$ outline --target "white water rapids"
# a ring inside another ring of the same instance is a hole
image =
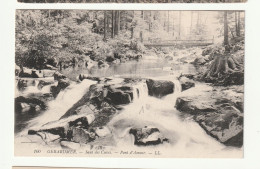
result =
[[[198,124],[191,119],[180,118],[180,112],[174,108],[176,99],[181,93],[181,86],[178,80],[173,80],[174,84],[174,93],[160,99],[148,96],[148,91],[146,83],[141,83],[134,86],[133,102],[125,106],[122,112],[114,117],[108,124],[108,127],[112,130],[113,139],[117,148],[121,149],[125,148],[130,149],[137,149],[141,151],[150,150],[159,150],[171,157],[242,157],[242,150],[235,148],[228,148],[217,141],[208,135],[206,133]],[[96,82],[89,80],[83,80],[80,84],[73,83],[63,91],[60,92],[55,100],[51,101],[48,105],[49,109],[41,115],[30,121],[28,128],[24,130],[23,135],[31,127],[39,127],[46,123],[57,120],[82,97],[89,88],[89,86],[96,83]],[[154,146],[138,147],[134,145],[134,138],[129,133],[130,128],[135,127],[142,128],[146,126],[152,126],[158,128],[163,135],[170,140],[169,143],[164,143],[160,145]]]

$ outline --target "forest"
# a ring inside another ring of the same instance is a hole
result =
[[[171,157],[197,157],[196,151],[199,147],[204,157],[239,157],[243,155],[244,79],[245,15],[244,11],[142,11],[108,10],[101,11],[81,10],[16,10],[15,47],[15,80],[16,84],[15,99],[15,144],[17,150],[24,148],[26,152],[32,147],[20,146],[23,141],[31,141],[45,147],[57,147],[73,149],[87,149],[91,146],[104,146],[116,148],[125,145],[140,151],[145,147],[149,149],[160,148]],[[18,154],[24,151],[16,151]]]
[[[229,3],[242,2],[246,2],[246,0],[18,0],[19,2],[30,3]]]

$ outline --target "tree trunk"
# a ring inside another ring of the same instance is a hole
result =
[[[227,20],[228,13],[226,10],[224,13],[224,46],[228,46],[229,44],[228,27],[228,18]]]
[[[241,35],[241,29],[240,16],[240,12],[238,12],[238,16],[237,20],[238,18],[237,29],[237,36],[240,37]]]
[[[114,25],[115,33],[114,34],[115,36],[118,35],[118,11],[115,11],[114,20],[115,20]]]
[[[172,25],[173,37],[174,37],[175,30],[174,21],[174,17],[171,18],[173,18],[172,23],[173,27]],[[174,15],[173,14],[173,16],[174,16]]]
[[[181,11],[179,11],[179,39],[181,36],[181,24],[182,20],[180,19],[182,19],[181,15]]]
[[[193,12],[191,10],[191,17],[190,30],[190,36],[192,34],[192,30],[193,22]]]
[[[117,36],[120,32],[120,23],[121,25],[120,21],[121,17],[120,19],[120,11],[116,11],[118,12],[118,20],[117,18],[118,21],[117,28],[118,26],[117,31],[118,29],[117,34]]]
[[[104,39],[102,40],[106,41],[106,37],[107,27],[107,15],[105,10],[104,12]]]
[[[170,24],[169,17],[169,10],[168,13],[168,20],[167,24],[168,22],[168,27],[167,31],[169,34],[169,28]]]
[[[111,24],[112,25],[111,38],[114,38],[114,30],[115,32],[114,27],[114,11],[112,10]]]

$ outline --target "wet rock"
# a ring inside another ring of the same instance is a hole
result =
[[[58,84],[57,86],[51,86],[51,92],[55,98],[56,98],[60,91],[63,90],[70,85],[70,83],[69,79],[65,78],[67,79],[59,79]]]
[[[143,56],[140,54],[137,55],[133,58],[137,60],[138,60],[142,58]]]
[[[146,80],[146,81],[148,88],[148,92],[150,96],[152,96],[159,97],[159,98],[172,93],[174,92],[174,83],[170,81],[159,80],[155,80],[150,79]]]
[[[215,138],[220,142],[226,145],[230,146],[241,147],[243,144],[243,109],[240,103],[243,102],[243,94],[236,91],[240,91],[238,87],[228,88],[218,87],[214,87],[213,90],[205,91],[202,90],[202,92],[198,91],[192,95],[184,96],[177,98],[175,108],[181,112],[190,114],[199,125],[211,136]]]
[[[54,76],[54,80],[57,80],[66,79],[66,76],[57,71],[52,75]]]
[[[226,106],[221,108],[216,112],[212,113],[208,113],[204,115],[200,115],[196,117],[195,118],[195,119],[206,132],[218,140],[222,143],[226,145],[240,147],[243,145],[243,134],[243,116],[241,115],[239,110],[232,106]]]
[[[55,83],[53,82],[55,81],[52,81],[40,80],[37,87],[39,87],[37,88],[41,90],[44,86],[50,85]]]
[[[94,140],[95,138],[95,133],[93,132],[89,132],[88,130],[81,128],[73,127],[72,129],[68,131],[68,135],[67,138],[71,141],[78,143],[86,144],[87,143]]]
[[[191,80],[185,77],[181,77],[183,78],[179,78],[181,79],[179,80],[182,87],[182,91],[188,90],[189,89],[193,87],[195,87],[195,85],[194,81]]]
[[[212,53],[213,49],[212,47],[208,47],[202,51],[202,56],[210,55]]]
[[[46,105],[44,102],[36,98],[27,98],[22,96],[18,96],[20,97],[15,98],[15,111],[16,113],[20,113],[23,112],[21,113],[28,112],[33,113],[37,112],[41,110],[45,110],[47,106]]]
[[[73,126],[77,127],[80,126],[82,128],[88,128],[91,123],[95,120],[95,118],[94,114],[88,114],[88,115],[81,117],[73,121],[68,122],[68,123],[70,127]]]
[[[18,76],[21,70],[19,66],[15,64],[15,75]]]
[[[217,83],[219,85],[229,86],[232,85],[243,85],[244,83],[244,72],[242,71],[238,71],[236,72],[232,72],[228,74],[224,77],[222,81]]]
[[[27,97],[30,98],[35,98],[40,100],[44,102],[45,103],[46,103],[54,99],[53,95],[51,94],[53,93],[30,93],[32,94],[28,94]]]
[[[32,70],[31,77],[34,78],[43,78],[43,72],[39,70],[40,71],[36,70]]]
[[[17,85],[18,90],[22,91],[26,89],[26,87],[33,86],[35,86],[36,83],[34,79],[19,79]]]
[[[94,105],[84,105],[79,107],[75,110],[75,114],[79,115],[82,114],[90,114],[94,112],[95,107],[92,106]]]
[[[80,148],[80,144],[78,143],[73,142],[69,141],[61,141],[60,144],[62,148],[71,149],[76,150]]]
[[[43,129],[37,130],[39,131],[35,130],[28,130],[28,135],[39,135],[37,134],[43,132],[45,133],[49,133],[51,134],[60,136],[61,138],[65,138],[67,133],[66,134],[67,127],[66,129],[67,125],[66,127],[58,127]]]
[[[21,107],[18,109],[21,109],[21,112],[25,112],[30,110],[31,108],[31,106],[29,104],[25,103],[20,103],[19,107]]]
[[[129,134],[135,135],[134,136],[135,140],[134,144],[137,145],[145,145],[143,146],[152,145],[157,145],[163,143],[164,141],[168,141],[168,139],[164,138],[160,132],[158,128],[154,128],[145,126],[144,128],[131,128],[129,132]]]
[[[101,81],[101,78],[97,77],[93,77],[86,74],[80,74],[79,77],[80,82],[81,81],[85,79],[93,80],[94,81],[99,81],[97,82]]]
[[[195,65],[203,65],[207,62],[206,61],[203,57],[198,57],[200,58],[196,58],[193,63]]]
[[[126,93],[122,91],[116,90],[108,90],[106,97],[106,98],[110,100],[112,104],[117,105],[125,104],[129,104],[131,101],[131,97],[129,93]]]
[[[201,101],[197,100],[198,101],[188,98],[183,97],[181,98],[177,98],[175,107],[176,107],[177,110],[187,113],[191,114],[195,114],[212,111],[216,111],[215,110],[212,105],[211,107],[210,101],[205,101],[202,103]]]
[[[111,132],[109,128],[104,126],[96,128],[95,132],[97,136],[101,137],[105,137],[106,136],[111,135]]]
[[[116,59],[112,62],[115,64],[116,64],[120,63],[120,59]]]
[[[99,60],[98,62],[98,66],[100,66],[105,63],[103,60]]]
[[[112,56],[108,56],[106,59],[107,62],[112,62],[116,59]]]
[[[83,135],[82,132],[86,130],[86,134],[91,123],[94,121],[95,117],[92,113],[88,115],[74,116],[64,119],[52,122],[50,122],[42,126],[40,129],[36,130],[29,130],[28,133],[30,135],[39,135],[39,133],[49,133],[55,135],[57,135],[64,139],[67,139],[72,140],[74,137],[74,139],[79,141],[80,137],[83,136],[81,137],[85,136],[83,132]],[[92,134],[91,137],[92,139]]]
[[[19,76],[20,77],[33,77],[31,76],[32,72],[32,69],[26,68],[24,67],[22,71],[20,71]]]

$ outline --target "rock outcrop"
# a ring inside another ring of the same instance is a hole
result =
[[[163,136],[160,132],[158,128],[150,127],[145,126],[144,128],[131,128],[129,132],[129,134],[131,134],[133,135],[135,139],[134,144],[137,145],[147,146],[150,145],[156,145],[161,144],[165,141],[168,141],[168,139],[163,137]]]
[[[174,91],[174,83],[170,81],[160,80],[155,80],[150,79],[146,80],[146,81],[148,89],[148,92],[150,96],[154,96],[160,98],[169,94],[173,93]]]
[[[70,83],[69,79],[65,78],[67,79],[59,79],[58,81],[58,85],[56,86],[51,86],[51,92],[55,98],[56,98],[60,91],[63,90],[70,85]]]
[[[188,90],[189,89],[196,86],[195,85],[195,84],[193,80],[190,80],[190,79],[183,76],[183,78],[182,76],[179,80],[182,88],[182,91]]]
[[[25,112],[33,113],[40,112],[38,111],[45,110],[47,108],[46,104],[42,100],[35,98],[27,98],[22,96],[18,96],[20,97],[15,98],[15,112],[19,114],[20,113],[27,113]]]
[[[218,140],[222,143],[229,146],[241,147],[243,144],[243,105],[240,104],[243,102],[243,94],[239,88],[235,87],[228,89],[223,89],[223,87],[219,87],[207,92],[196,93],[193,95],[183,96],[177,99],[175,107],[181,112],[186,113],[192,115],[194,120],[210,135]]]

